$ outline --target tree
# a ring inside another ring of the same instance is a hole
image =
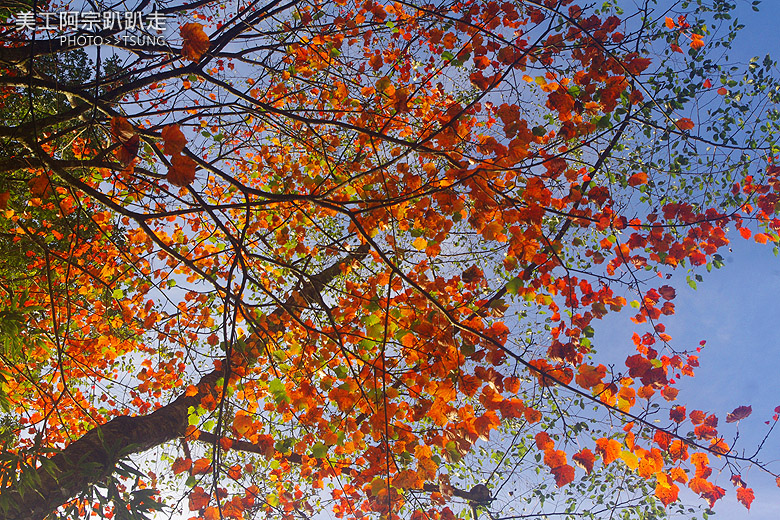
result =
[[[0,397],[6,412],[0,474],[0,507],[5,517],[39,519],[60,512],[136,518],[158,507],[180,507],[206,519],[277,515],[306,518],[325,507],[340,517],[454,518],[455,514],[600,516],[605,510],[639,518],[675,511],[680,487],[686,486],[711,506],[725,493],[722,480],[728,477],[748,509],[754,497],[739,470],[750,466],[777,478],[777,470],[756,455],[744,456],[719,429],[717,415],[686,409],[673,383],[699,365],[696,351],[675,345],[663,325],[674,313],[673,272],[689,270],[693,286],[702,268],[719,267],[733,230],[760,243],[777,243],[778,167],[774,165],[778,89],[771,58],[734,71],[716,53],[729,49],[738,27],[724,1],[662,6],[648,0],[633,13],[625,2],[580,7],[567,0],[504,2],[215,2],[158,2],[158,14],[172,15],[165,45],[119,26],[67,27],[65,37],[8,24],[0,51],[4,96],[34,91],[69,100],[51,113],[2,120],[3,232],[29,242],[23,279],[4,268]],[[106,67],[106,45],[94,56],[97,73],[80,83],[64,82],[34,65],[77,48],[88,35],[117,49]],[[600,360],[592,336],[601,318],[622,312],[635,323],[634,345],[624,360]],[[517,501],[503,482],[533,482]],[[741,406],[725,422],[745,419],[752,409]],[[150,2],[140,2],[136,10],[152,20]],[[83,11],[114,12],[98,1]],[[30,10],[40,23],[44,6]],[[23,339],[11,352],[12,335]]]

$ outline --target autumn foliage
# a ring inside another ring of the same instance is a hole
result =
[[[498,516],[586,511],[674,508],[685,486],[711,507],[728,492],[748,508],[755,498],[745,471],[777,478],[777,468],[734,447],[732,424],[750,418],[752,407],[710,411],[688,409],[677,382],[693,375],[707,349],[675,343],[664,325],[674,318],[680,279],[723,265],[721,253],[738,234],[762,244],[778,244],[780,184],[773,134],[736,136],[728,128],[755,97],[754,118],[763,123],[767,117],[752,83],[726,80],[715,90],[721,70],[704,64],[714,18],[701,13],[630,13],[566,1],[336,2],[160,3],[178,29],[167,34],[171,48],[117,46],[122,67],[97,63],[91,82],[62,86],[54,76],[30,72],[29,60],[73,51],[46,32],[35,36],[11,24],[0,46],[3,151],[0,220],[10,259],[0,272],[4,310],[0,312],[0,403],[3,407],[0,509],[6,518],[43,518],[57,510],[121,518],[117,507],[132,512],[181,507],[192,518],[305,517],[324,510],[338,518],[452,519],[461,512],[491,510]],[[623,347],[600,345],[594,334],[609,319],[628,321],[635,330]],[[48,112],[29,104],[30,92],[51,92],[56,109]],[[692,107],[700,100],[716,106],[707,114]],[[521,482],[533,482],[532,491],[514,495]],[[602,490],[584,500],[580,485]],[[630,498],[621,503],[612,494],[628,490]],[[742,151],[760,150],[760,162]]]

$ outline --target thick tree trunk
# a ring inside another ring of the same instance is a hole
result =
[[[60,453],[50,458],[51,473],[40,467],[36,472],[41,484],[32,489],[10,491],[11,509],[4,517],[9,520],[41,520],[90,485],[100,481],[113,472],[115,464],[122,458],[134,453],[139,453],[182,436],[188,423],[188,407],[199,405],[203,389],[213,388],[223,371],[213,371],[202,378],[198,386],[202,392],[192,396],[182,395],[169,404],[145,416],[121,416],[91,430]]]
[[[218,381],[224,374],[222,370],[215,370],[201,378],[197,385],[199,392],[191,396],[181,395],[172,402],[145,416],[120,416],[99,427],[93,429],[48,460],[49,472],[42,466],[36,469],[38,484],[32,489],[13,489],[4,493],[3,501],[10,499],[10,508],[2,517],[7,520],[42,520],[60,506],[112,473],[117,462],[130,454],[140,453],[183,436],[188,424],[188,408],[200,405],[201,397],[216,389]],[[298,294],[294,295],[274,311],[276,327],[281,331],[284,315],[293,311],[302,298],[308,302],[321,301],[320,292],[328,283],[341,274],[341,266],[364,259],[368,252],[368,246],[364,245],[350,253],[347,257],[308,279]]]

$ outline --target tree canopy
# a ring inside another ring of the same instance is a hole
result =
[[[579,3],[570,0],[314,1],[140,2],[129,10],[108,2],[18,2],[0,11],[6,22],[0,33],[0,238],[5,256],[0,271],[0,512],[10,520],[98,516],[120,519],[182,514],[194,518],[398,518],[445,520],[462,517],[656,518],[693,511],[682,505],[682,487],[699,496],[705,510],[730,492],[749,509],[755,497],[745,471],[780,478],[758,446],[740,446],[731,425],[751,415],[750,403],[733,410],[690,410],[676,384],[698,367],[701,345],[678,345],[667,332],[682,279],[694,288],[708,270],[723,267],[722,251],[738,236],[775,247],[780,240],[776,65],[769,57],[734,66],[727,57],[740,28],[728,1]],[[606,359],[593,335],[606,319],[630,320],[635,332],[616,358]]]

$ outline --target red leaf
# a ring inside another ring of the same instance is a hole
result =
[[[208,505],[210,497],[209,494],[205,493],[204,489],[200,486],[196,486],[190,494],[189,501],[189,509],[192,511],[196,511]]]
[[[739,406],[726,416],[726,422],[729,423],[736,422],[749,416],[752,412],[752,406]]]
[[[676,296],[676,292],[674,288],[668,285],[664,285],[658,289],[659,294],[666,300],[673,300]]]
[[[683,406],[676,406],[670,410],[670,419],[678,423],[680,423],[684,421],[686,417],[686,408]]]
[[[137,155],[140,141],[137,133],[132,125],[123,117],[113,117],[111,120],[111,134],[114,141],[120,145],[114,152],[117,159],[121,164],[126,166],[130,164]]]
[[[573,481],[575,475],[574,468],[567,464],[560,466],[552,469],[552,472],[555,477],[557,487],[561,487]]]
[[[581,467],[589,474],[592,472],[593,467],[595,458],[594,454],[590,450],[586,448],[577,453],[573,455],[573,459],[576,464]]]

